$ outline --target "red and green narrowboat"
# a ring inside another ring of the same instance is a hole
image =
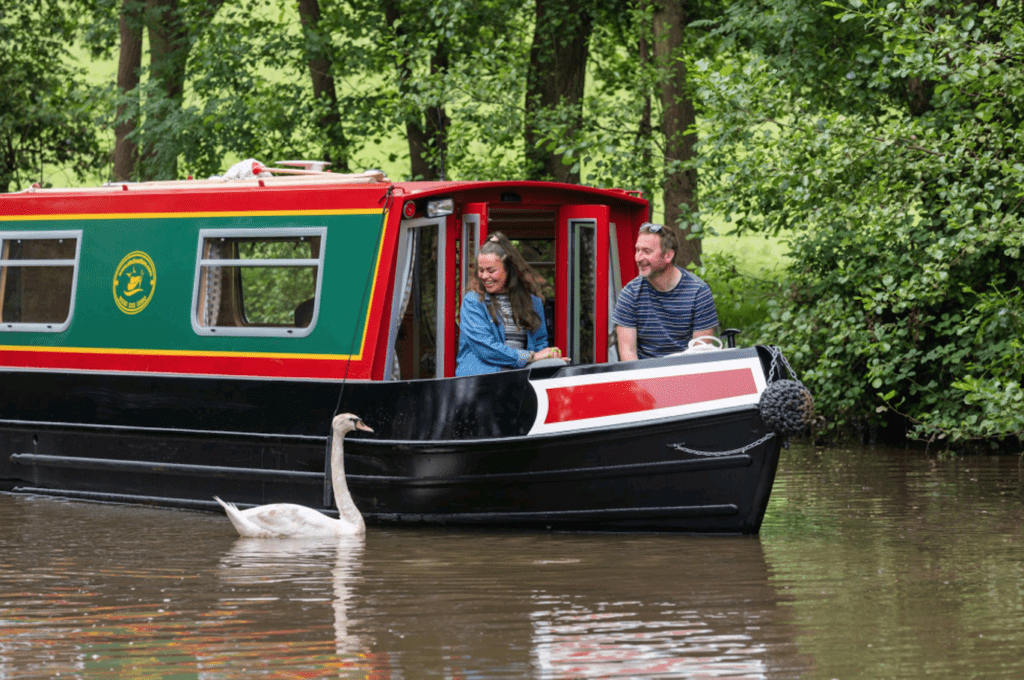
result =
[[[330,511],[333,504],[324,475],[332,415],[345,411],[359,414],[376,432],[351,434],[345,445],[348,486],[367,522],[505,526],[545,529],[757,533],[767,506],[781,445],[759,414],[759,396],[781,372],[774,347],[736,348],[630,362],[616,362],[609,313],[623,284],[636,275],[632,245],[650,206],[637,192],[538,182],[389,182],[382,174],[276,173],[258,167],[252,178],[120,183],[85,189],[30,189],[0,197],[0,487],[9,492],[220,511],[213,494],[241,505],[291,501]],[[574,362],[455,378],[459,308],[479,242],[496,229],[516,240],[544,280],[550,336]]]

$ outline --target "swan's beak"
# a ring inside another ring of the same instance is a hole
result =
[[[356,429],[357,429],[369,432],[374,432],[374,430],[368,426],[361,420],[356,420],[355,425]]]

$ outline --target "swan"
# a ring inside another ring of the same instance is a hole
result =
[[[315,509],[300,505],[280,503],[260,506],[244,510],[213,496],[221,505],[240,536],[250,538],[285,538],[289,537],[306,538],[331,537],[361,534],[365,532],[364,519],[350,496],[345,477],[344,466],[343,440],[346,434],[356,429],[373,432],[358,416],[347,413],[338,415],[332,421],[333,435],[331,458],[331,471],[334,496],[339,512],[339,520],[329,517]]]

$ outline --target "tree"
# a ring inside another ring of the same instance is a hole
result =
[[[530,179],[551,179],[562,182],[580,183],[579,169],[563,162],[562,153],[553,153],[544,142],[549,135],[547,129],[553,121],[565,141],[573,138],[581,126],[583,115],[583,99],[589,41],[593,26],[593,10],[588,0],[535,0],[534,31],[526,80],[524,141],[526,160],[526,176]]]
[[[664,0],[655,10],[653,16],[653,35],[654,57],[661,76],[660,94],[662,109],[661,133],[664,139],[665,155],[676,168],[666,173],[663,192],[665,223],[680,231],[679,248],[676,254],[676,263],[685,266],[691,263],[700,264],[701,240],[686,238],[690,233],[691,216],[698,212],[697,197],[698,191],[696,166],[692,162],[696,157],[696,112],[692,96],[688,88],[684,37],[689,21],[686,0]]]
[[[298,0],[298,9],[305,39],[305,52],[307,56],[312,87],[313,100],[321,110],[318,120],[318,125],[325,141],[323,159],[333,164],[333,171],[349,172],[349,154],[352,147],[346,138],[342,125],[333,70],[335,61],[329,40],[321,30],[321,12],[318,0]]]
[[[978,5],[927,0],[871,8],[854,0],[845,6],[831,5],[835,17],[815,14],[818,6],[793,2],[774,12],[748,7],[736,16],[761,16],[765,26],[774,22],[776,35],[792,39],[783,50],[761,32],[758,45],[776,45],[747,55],[738,50],[716,62],[700,63],[701,96],[709,113],[702,145],[717,150],[701,167],[716,180],[703,199],[745,228],[789,233],[793,256],[791,290],[760,337],[786,347],[834,430],[850,424],[908,426],[911,436],[930,441],[1004,440],[1022,435],[1024,302],[1021,295],[1024,205],[1021,125],[1024,120],[1024,33],[1020,3],[999,1]],[[820,58],[816,72],[827,77],[817,84],[814,73],[793,73],[793,63],[811,64],[822,47],[842,36],[838,57]],[[737,33],[751,29],[744,18]]]
[[[100,100],[99,95],[85,84],[82,70],[71,66],[67,47],[74,39],[76,27],[70,5],[54,0],[32,3],[11,3],[0,10],[0,82],[4,105],[0,109],[0,190],[8,191],[34,179],[44,184],[43,169],[45,165],[67,166],[81,178],[103,166],[104,162],[94,121]]]
[[[119,58],[117,74],[117,90],[123,101],[117,107],[115,130],[115,144],[113,162],[114,179],[118,181],[128,181],[136,174],[138,160],[138,148],[132,136],[137,122],[125,100],[138,87],[142,52],[142,15],[143,5],[136,0],[123,0],[119,21]]]
[[[527,137],[527,152],[534,148],[533,169],[547,152],[549,168],[557,162],[563,176],[597,185],[639,187],[655,204],[660,196],[664,202],[664,222],[679,231],[681,239],[676,261],[680,265],[700,264],[700,217],[698,209],[696,110],[692,89],[687,79],[687,64],[693,62],[707,44],[698,40],[707,27],[695,27],[695,20],[702,19],[696,7],[678,0],[657,3],[629,0],[596,4],[586,53],[591,93],[580,102],[568,96],[556,97],[539,110],[545,113],[528,118],[532,135]]]
[[[202,32],[214,17],[224,0],[187,0],[183,6],[178,0],[147,0],[144,18],[150,45],[149,87],[147,97],[144,145],[142,152],[142,179],[175,179],[178,175],[178,155],[176,145],[162,143],[162,139],[175,139],[180,120],[177,115],[183,103],[189,53],[196,35]]]
[[[450,45],[444,30],[438,33],[431,30],[434,23],[430,15],[433,8],[414,1],[386,0],[383,4],[388,27],[392,31],[394,67],[396,71],[397,97],[393,100],[404,124],[409,148],[411,177],[416,179],[437,180],[443,177],[443,159],[447,149],[446,130],[448,121],[444,105],[444,78],[449,66]],[[427,61],[427,78],[421,83],[417,67],[419,61]],[[409,27],[417,30],[410,35]]]

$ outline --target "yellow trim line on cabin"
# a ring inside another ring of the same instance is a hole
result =
[[[383,209],[316,209],[309,210],[255,211],[178,212],[168,213],[94,213],[72,214],[24,215],[0,215],[0,221],[81,220],[118,219],[156,219],[179,218],[240,217],[328,215],[383,214]]]

